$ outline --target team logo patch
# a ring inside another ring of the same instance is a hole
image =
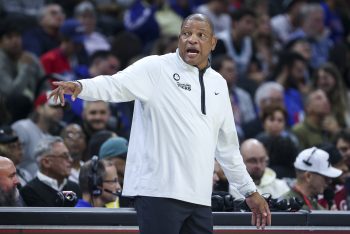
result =
[[[179,74],[175,73],[173,74],[173,78],[175,81],[179,81],[180,79],[180,78]]]

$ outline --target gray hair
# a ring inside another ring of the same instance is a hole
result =
[[[55,136],[47,136],[41,139],[40,139],[36,146],[34,150],[34,154],[37,161],[39,163],[42,157],[48,155],[52,153],[53,144],[61,142],[63,143],[63,139],[61,137]]]
[[[268,81],[270,82],[266,82],[259,86],[255,94],[255,102],[256,106],[260,108],[260,104],[262,100],[269,97],[272,90],[280,91],[282,94],[284,91],[284,89],[282,85],[278,83],[273,81]]]
[[[300,10],[300,16],[301,22],[304,22],[309,16],[315,12],[323,12],[323,10],[322,6],[318,3],[310,3],[302,6]]]
[[[46,13],[47,15],[47,10],[52,6],[59,6],[61,9],[63,11],[61,6],[59,4],[53,3],[49,3],[51,4],[48,4],[40,8],[36,17],[37,17],[37,21],[40,22],[41,22],[43,18],[45,15]]]

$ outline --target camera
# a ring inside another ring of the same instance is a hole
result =
[[[59,191],[61,192],[57,192],[57,196],[56,203],[58,207],[74,207],[76,204],[78,199],[76,193],[72,191]]]

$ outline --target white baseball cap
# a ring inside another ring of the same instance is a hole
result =
[[[312,147],[304,150],[300,152],[296,159],[294,163],[295,168],[301,170],[305,171],[314,172],[330,178],[335,178],[341,175],[342,171],[331,166],[329,159],[329,154],[325,151],[316,147]]]

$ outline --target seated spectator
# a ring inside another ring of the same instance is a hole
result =
[[[324,11],[319,3],[307,3],[301,7],[300,12],[300,28],[290,35],[289,36],[289,41],[298,38],[305,38],[309,40],[311,44],[312,53],[311,62],[311,66],[316,69],[328,61],[329,51],[333,46],[333,43],[329,37],[329,30],[325,27],[324,18]]]
[[[36,177],[23,187],[20,192],[25,202],[28,206],[49,207],[53,207],[60,206],[57,193],[63,191],[74,191],[80,199],[81,195],[79,185],[67,179],[70,175],[73,161],[66,146],[65,145],[62,138],[49,136],[39,141],[35,149],[35,153],[36,159],[39,165],[39,170]]]
[[[285,110],[282,106],[267,106],[263,111],[261,115],[261,119],[263,124],[264,131],[255,137],[258,140],[263,143],[269,153],[270,157],[270,167],[277,173],[277,177],[280,178],[288,177],[291,178],[295,177],[293,163],[299,151],[299,143],[297,137],[291,132],[286,128],[287,114]],[[281,149],[286,148],[289,150],[285,150],[283,155]]]
[[[344,160],[346,164],[350,169],[350,131],[347,129],[342,129],[336,136],[334,142],[334,144],[338,150],[341,155],[343,160]]]
[[[103,143],[107,140],[113,137],[117,137],[117,135],[115,132],[108,130],[100,130],[92,135],[88,142],[87,149],[87,155],[85,160],[83,161],[86,161],[90,159],[94,156],[99,154],[100,148]]]
[[[36,100],[34,104],[35,108],[33,112],[29,118],[23,119],[15,122],[11,126],[16,133],[20,141],[23,146],[23,160],[20,165],[20,168],[23,168],[29,171],[32,176],[36,176],[35,175],[38,169],[38,166],[34,154],[34,149],[39,140],[49,135],[59,135],[62,128],[63,123],[61,121],[63,117],[63,108],[60,104],[55,102],[52,98],[48,99],[49,92],[40,94]]]
[[[271,168],[267,167],[269,159],[266,149],[262,143],[255,139],[249,139],[244,141],[241,145],[241,153],[248,172],[256,185],[258,190],[260,194],[270,194],[272,198],[278,198],[290,190],[286,182],[282,180],[276,178],[276,174]],[[236,190],[230,187],[230,193],[236,198],[244,198],[241,194],[236,194]]]
[[[306,62],[303,57],[299,54],[294,52],[285,52],[280,54],[276,68],[272,76],[272,80],[276,81],[284,87],[284,96],[285,108],[288,114],[288,118],[287,125],[290,127],[303,120],[304,114],[303,98],[310,92],[310,84],[307,75],[307,66]]]
[[[238,134],[242,140],[244,134],[241,129],[241,125],[250,121],[256,118],[254,107],[250,95],[246,91],[238,87],[237,87],[236,83],[238,79],[237,75],[237,71],[236,64],[228,55],[222,55],[214,58],[211,64],[212,68],[221,74],[226,81],[228,86],[232,108],[234,116],[236,126]]]
[[[346,88],[342,77],[337,67],[331,63],[326,63],[317,69],[313,78],[313,86],[315,89],[319,88],[325,92],[329,101],[331,105],[331,110],[332,116],[336,121],[339,125],[339,131],[341,127],[342,128],[350,127],[350,115],[349,102]]]
[[[79,199],[75,207],[105,207],[106,204],[112,202],[116,200],[116,195],[120,190],[121,188],[119,184],[116,169],[112,162],[107,161],[103,160],[98,160],[98,156],[94,156],[91,160],[87,161],[81,168],[79,176],[79,183],[82,193],[82,199]]]
[[[47,52],[40,57],[41,62],[45,70],[46,74],[61,74],[60,79],[67,81],[75,80],[74,68],[79,65],[83,64],[87,64],[87,57],[83,44],[85,40],[84,32],[85,33],[83,26],[75,19],[69,19],[64,21],[63,25],[60,28],[60,33],[62,38],[61,42],[59,46]]]
[[[69,177],[69,180],[74,182],[78,184],[79,182],[79,175],[80,169],[83,164],[82,160],[85,156],[86,150],[86,138],[84,133],[80,125],[76,124],[73,123],[68,125],[62,130],[61,137],[62,137],[65,144],[68,149],[71,156],[73,160],[71,173]]]
[[[128,147],[128,142],[125,138],[121,137],[112,137],[105,141],[101,146],[99,152],[99,158],[102,160],[107,160],[112,162],[115,166],[116,167],[120,185],[123,186],[125,167],[126,160]]]
[[[96,11],[92,3],[88,1],[83,1],[75,7],[74,12],[75,18],[79,20],[80,23],[84,26],[85,32],[85,36],[84,45],[87,52],[90,57],[94,52],[95,52],[99,50],[110,50],[111,46],[104,35],[103,35],[96,30],[96,24],[97,18]]]
[[[228,13],[229,1],[227,0],[209,0],[208,2],[201,5],[196,9],[196,12],[201,13],[208,16],[212,23],[213,23],[214,29],[214,33],[217,34],[221,32],[229,33],[231,29],[231,19],[229,14]]]
[[[306,0],[284,0],[286,1],[282,1],[283,11],[284,12],[275,16],[271,19],[271,24],[273,32],[282,45],[283,44],[287,42],[291,34],[297,30],[299,26],[299,21],[300,15],[299,17],[301,7],[305,4]]]
[[[16,167],[16,169],[17,177],[20,183],[19,186],[23,186],[27,183],[33,178],[30,173],[26,170],[19,167],[19,165],[22,160],[23,155],[22,146],[18,138],[14,133],[12,129],[8,126],[7,128],[6,126],[1,129],[0,130],[0,155],[2,155],[10,159]]]
[[[6,157],[0,156],[0,207],[4,206],[8,207],[17,206],[23,206],[22,202],[21,202],[17,186],[19,183],[19,181],[16,174],[16,169],[13,163],[10,159]]]
[[[252,38],[256,17],[255,12],[251,10],[247,9],[239,9],[231,14],[231,28],[228,32],[224,31],[218,34],[217,33],[218,40],[216,48],[213,52],[213,57],[214,57],[220,54],[227,54],[236,62],[237,66],[238,76],[240,80],[245,79],[247,70],[251,60],[255,53],[254,46]]]
[[[303,150],[299,155],[294,163],[294,166],[296,170],[296,182],[289,192],[281,196],[284,198],[296,197],[304,202],[302,209],[310,211],[311,210],[323,210],[324,208],[318,203],[317,198],[318,195],[322,194],[331,182],[332,178],[340,177],[342,171],[331,166],[329,162],[329,154],[325,151],[314,147]]]
[[[40,80],[44,75],[44,72],[37,57],[23,49],[22,44],[22,39],[18,27],[10,21],[2,20],[0,23],[0,63],[1,77],[0,94],[6,97],[21,96],[32,102],[34,101],[37,87]],[[22,104],[20,103],[11,103],[16,104],[17,108],[21,108]]]
[[[47,4],[40,9],[37,17],[39,25],[37,27],[28,29],[23,35],[23,48],[33,53],[39,57],[50,50],[55,48],[59,46],[60,42],[60,35],[59,30],[65,19],[65,15],[60,5],[56,4]]]
[[[324,124],[324,121],[329,114],[331,109],[330,104],[324,91],[319,89],[310,93],[307,97],[305,101],[305,111],[306,115],[304,120],[300,123],[293,126],[292,131],[297,137],[299,141],[301,150],[303,149],[329,142],[330,140],[329,132]]]
[[[320,149],[325,150],[329,155],[329,163],[336,168],[341,170],[342,172],[341,176],[333,179],[332,182],[325,191],[319,202],[322,206],[329,210],[347,210],[348,205],[347,202],[347,196],[348,192],[346,186],[347,180],[349,180],[349,168],[346,164],[345,161],[339,151],[334,145],[330,144],[320,145]]]
[[[255,104],[258,112],[261,116],[262,111],[269,106],[273,105],[277,105],[284,106],[284,93],[283,95],[284,90],[283,86],[276,82],[265,82],[258,88],[255,94]],[[254,138],[258,134],[263,131],[263,126],[260,118],[257,118],[242,125],[243,132],[246,138]]]
[[[82,115],[83,124],[82,125],[88,141],[90,141],[89,140],[93,134],[99,131],[108,129],[108,121],[110,120],[111,114],[109,104],[103,101],[85,101],[84,103],[84,107]]]

